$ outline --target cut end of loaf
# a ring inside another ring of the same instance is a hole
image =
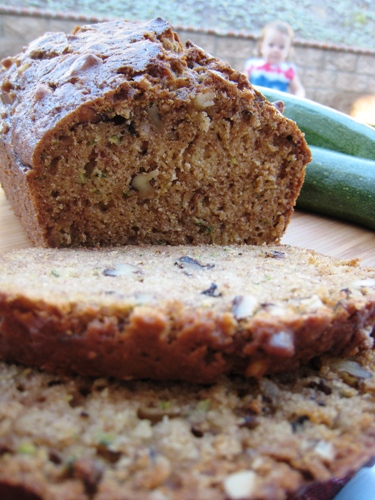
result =
[[[45,246],[96,246],[134,244],[258,244],[279,242],[286,228],[303,181],[305,165],[310,161],[310,153],[302,134],[293,122],[285,118],[250,85],[244,76],[189,42],[185,48],[165,21],[157,20],[144,25],[134,25],[130,35],[129,23],[105,23],[80,29],[66,39],[69,47],[68,54],[51,54],[51,46],[35,42],[20,58],[33,61],[19,78],[30,99],[30,111],[34,114],[33,137],[21,139],[20,126],[30,119],[21,114],[14,122],[15,131],[23,145],[20,156],[23,164],[19,165],[26,194],[25,202],[18,199],[11,181],[4,176],[4,186],[35,243]],[[42,67],[46,55],[56,64],[54,85],[47,74],[30,89],[26,74],[36,64]],[[88,42],[95,37],[97,41],[94,51]],[[58,59],[63,66],[59,71]],[[66,106],[65,114],[59,109]]]

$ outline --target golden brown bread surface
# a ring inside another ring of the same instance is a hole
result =
[[[0,108],[0,180],[7,196],[34,243],[44,246],[113,245],[140,243],[197,244],[214,243],[222,244],[278,242],[287,226],[304,177],[305,167],[312,157],[303,136],[294,123],[284,117],[254,89],[243,75],[189,42],[184,48],[166,20],[156,19],[147,23],[116,21],[78,28],[72,34],[48,33],[33,42],[19,55],[5,59],[0,74],[1,95]]]
[[[43,249],[33,248],[15,251],[0,257],[0,359],[39,367],[49,371],[126,378],[174,379],[208,383],[218,380],[222,375],[232,373],[259,377],[266,373],[290,371],[314,357],[328,352],[334,355],[351,355],[359,349],[372,348],[375,317],[375,270],[317,254],[311,251],[279,245],[273,246],[139,246],[132,245],[121,248],[96,250],[80,249]]]
[[[375,352],[368,350],[350,360],[324,357],[293,373],[248,380],[241,378],[224,378],[216,384],[204,387],[185,383],[124,381],[57,376],[0,362],[0,498],[45,500],[287,500],[292,494],[317,482],[323,482],[352,473],[375,455]]]

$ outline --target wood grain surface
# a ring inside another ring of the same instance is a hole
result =
[[[362,227],[318,215],[296,211],[293,216],[282,242],[283,243],[312,249],[331,256],[347,259],[360,258],[362,265],[375,267],[375,232]],[[0,187],[0,254],[16,248],[24,248],[32,245],[5,197],[3,190]]]

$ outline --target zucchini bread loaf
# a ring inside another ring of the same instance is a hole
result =
[[[291,500],[291,494],[310,490],[309,486],[350,475],[375,455],[375,352],[368,350],[351,359],[331,358],[314,359],[309,365],[293,373],[247,380],[238,377],[224,378],[217,384],[207,387],[185,383],[153,381],[120,381],[51,375],[13,365],[0,364],[0,498],[25,500]],[[302,495],[303,499],[322,496]]]
[[[146,23],[115,21],[79,27],[72,34],[48,33],[28,45],[20,55],[3,59],[0,75],[1,94],[0,115],[0,180],[7,196],[34,243],[40,246],[91,246],[147,243],[188,244],[216,243],[223,244],[278,242],[286,228],[303,181],[305,168],[311,157],[303,135],[292,121],[286,118],[258,92],[254,90],[244,75],[189,42],[184,47],[167,22],[160,18]]]
[[[289,371],[324,353],[347,356],[361,349],[372,348],[375,319],[375,269],[362,268],[354,262],[341,261],[301,249],[282,245],[254,246],[247,245],[229,246],[140,246],[130,245],[122,248],[96,250],[84,249],[47,249],[33,248],[10,252],[0,258],[0,359],[57,372],[125,378],[173,379],[204,383],[216,382],[224,374],[232,373],[258,377],[268,373]]]

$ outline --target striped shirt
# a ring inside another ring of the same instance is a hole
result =
[[[245,64],[245,72],[252,84],[287,92],[291,81],[293,80],[296,74],[296,68],[293,64],[285,62],[278,65],[272,65],[263,59],[249,59]]]

